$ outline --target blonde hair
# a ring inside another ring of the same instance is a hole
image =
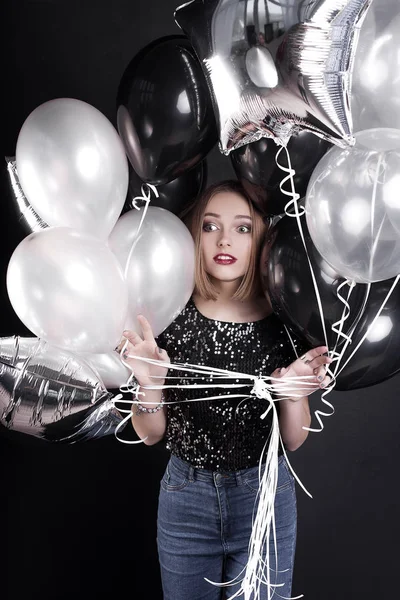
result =
[[[252,238],[252,244],[249,261],[249,266],[233,298],[243,301],[247,300],[261,293],[261,284],[259,268],[259,263],[262,241],[268,228],[261,215],[254,207],[247,193],[239,181],[227,180],[208,187],[198,199],[180,216],[191,232],[195,245],[195,292],[205,299],[216,300],[218,296],[217,291],[205,269],[201,248],[202,229],[204,216],[209,201],[216,195],[222,192],[231,192],[239,195],[248,203],[252,222],[251,234]]]

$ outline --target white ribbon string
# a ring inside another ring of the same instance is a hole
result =
[[[285,584],[276,582],[280,572],[278,566],[278,556],[275,521],[275,499],[278,480],[279,441],[280,441],[279,421],[275,404],[271,401],[268,411],[272,410],[273,414],[271,433],[263,448],[259,463],[259,484],[256,502],[258,502],[257,511],[253,514],[252,529],[248,547],[248,559],[246,567],[241,571],[237,577],[227,582],[219,583],[206,578],[204,579],[217,587],[229,587],[240,584],[239,589],[230,597],[234,599],[243,594],[245,600],[261,598],[261,585],[267,586],[268,599],[277,596],[281,597],[277,590]],[[273,544],[273,565],[271,565],[271,540]],[[263,459],[268,444],[264,471],[263,468]],[[304,596],[300,595],[292,600],[297,600]]]
[[[328,352],[330,355],[327,337],[323,307],[315,275],[309,255],[302,226],[300,217],[305,214],[305,208],[300,213],[298,201],[301,197],[295,190],[294,177],[295,171],[292,167],[289,153],[286,147],[281,146],[276,153],[275,161],[278,167],[288,175],[281,180],[280,189],[283,194],[292,199],[285,205],[285,215],[296,219],[299,231],[306,255],[314,288],[317,303],[322,327],[325,344],[328,348]],[[326,396],[331,392],[335,384],[334,375],[328,366],[325,372],[332,377],[331,382],[324,391],[321,396],[321,401],[330,408],[330,412],[326,412],[319,410],[314,411],[314,415],[320,425],[319,429],[303,427],[304,430],[311,432],[318,433],[322,431],[324,427],[321,417],[328,417],[333,415],[335,411],[333,405],[326,400]],[[346,314],[346,303],[342,296],[338,295],[339,299],[344,302],[344,307],[342,317],[335,325],[337,335],[344,335],[341,331],[344,322],[350,314]],[[288,168],[279,163],[278,159],[280,154],[284,149],[286,153]],[[283,185],[290,180],[290,190],[284,190]],[[295,212],[289,212],[292,208]]]
[[[153,184],[147,183],[143,183],[141,187],[141,196],[136,196],[132,199],[131,204],[132,208],[139,210],[142,208],[138,205],[136,201],[143,201],[149,203],[151,199],[151,193],[153,193],[157,199],[159,195],[157,188]]]
[[[155,197],[158,198],[159,194],[155,186],[147,183],[148,184],[142,184],[141,189],[142,196],[137,196],[132,199],[132,208],[140,211],[142,207],[139,206],[136,201],[140,200],[145,203],[142,213],[140,222],[133,242],[127,259],[124,271],[124,276],[126,280],[129,271],[129,267],[132,255],[137,244],[139,240],[139,236],[148,208],[149,204],[151,200],[151,193],[154,193]]]
[[[329,350],[329,354],[333,360],[339,360],[342,355],[343,349],[341,353],[337,353],[336,349],[339,342],[339,337],[344,337],[345,339],[344,350],[350,342],[351,344],[351,336],[344,334],[342,330],[346,320],[350,314],[350,307],[348,301],[355,284],[347,280],[346,280],[336,289],[337,296],[344,305],[342,316],[340,320],[332,324],[332,329],[337,335],[336,341],[333,350]],[[318,409],[314,411],[314,415],[319,424],[319,428],[303,427],[307,431],[315,433],[320,433],[324,428],[322,417],[329,417],[333,415],[335,411],[334,406],[325,397],[334,389],[336,381],[335,374],[329,367],[326,372],[331,375],[332,379],[331,383],[326,387],[321,396],[321,402],[331,410],[328,413]],[[347,300],[340,293],[341,288],[346,285],[349,285]]]
[[[337,353],[337,355],[335,358],[336,363],[333,371],[335,379],[337,377],[339,369],[340,366],[347,348],[352,341],[351,338],[344,343],[340,353]],[[368,288],[366,298],[370,297],[369,296],[370,288],[371,284],[368,284]],[[363,312],[366,304],[366,300],[364,300],[364,305],[362,311]]]
[[[327,335],[326,330],[323,308],[316,279],[310,258],[308,252],[300,217],[305,214],[305,208],[300,213],[298,201],[300,199],[300,195],[295,190],[294,177],[295,171],[292,167],[289,153],[286,146],[281,146],[277,151],[275,159],[277,165],[280,169],[289,174],[280,181],[280,189],[283,194],[290,197],[291,199],[285,206],[285,214],[288,216],[296,219],[300,234],[306,254],[314,287],[318,307],[320,315],[325,344],[328,347]],[[279,155],[284,150],[286,153],[288,168],[278,162]],[[283,186],[288,180],[290,183],[290,191],[284,189]],[[289,212],[289,208],[293,208],[294,213]]]
[[[340,374],[355,354],[361,345],[368,336],[370,332],[374,326],[382,311],[386,305],[396,286],[400,278],[400,275],[397,275],[390,289],[375,316],[368,327],[365,333],[346,361],[343,365],[339,371],[340,359],[337,363],[337,368],[334,374],[337,378]],[[345,348],[341,355],[340,360],[343,357]]]
[[[351,312],[349,301],[352,292],[356,284],[355,282],[350,280],[346,279],[339,285],[336,291],[336,294],[339,300],[343,303],[344,307],[342,315],[340,319],[332,324],[331,327],[332,331],[337,334],[337,337],[334,348],[330,352],[331,357],[336,356],[336,349],[339,342],[339,338],[343,338],[351,343],[351,336],[347,335],[343,332],[343,327]],[[348,291],[347,298],[344,298],[341,293],[342,288],[348,285]]]

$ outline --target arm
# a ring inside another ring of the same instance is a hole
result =
[[[288,450],[294,451],[300,447],[306,439],[309,432],[302,427],[310,427],[311,419],[308,397],[305,393],[309,394],[328,385],[330,377],[326,375],[326,367],[332,360],[324,354],[329,350],[325,347],[318,347],[309,351],[286,368],[278,369],[272,374],[272,383],[279,402],[280,410],[279,422],[282,439]],[[280,390],[279,380],[282,380],[283,386]]]
[[[309,432],[303,429],[304,426],[309,427],[311,423],[311,416],[309,406],[308,397],[305,396],[295,401],[291,399],[279,400],[280,413],[279,420],[281,435],[286,448],[291,451],[295,451],[303,444],[307,437]]]
[[[139,315],[138,320],[143,330],[143,338],[133,331],[125,331],[124,334],[129,343],[123,354],[125,360],[131,367],[140,386],[139,391],[143,393],[138,399],[146,409],[158,406],[162,400],[162,390],[158,389],[154,390],[146,389],[146,386],[159,385],[164,385],[167,368],[161,365],[154,365],[134,358],[137,357],[148,358],[169,363],[169,358],[166,352],[157,347],[150,324],[144,317]],[[132,416],[131,420],[134,430],[147,446],[158,443],[165,435],[167,419],[167,409],[166,405],[155,413],[139,412],[136,404],[132,404]]]
[[[165,434],[167,418],[167,407],[165,406],[160,410],[154,413],[146,413],[137,411],[137,404],[132,404],[132,416],[131,421],[134,429],[139,438],[144,440],[145,445],[152,445],[161,441]],[[161,401],[161,390],[148,390],[146,391],[141,388],[140,391],[145,391],[145,397],[140,395],[140,399],[146,404],[142,404],[147,408],[151,408],[153,406],[157,406]]]

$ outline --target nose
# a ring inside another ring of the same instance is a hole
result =
[[[218,241],[218,247],[231,246],[231,242],[229,237],[223,232],[221,232],[221,235]]]

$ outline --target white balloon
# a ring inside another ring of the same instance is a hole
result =
[[[351,100],[354,131],[358,132],[367,129],[383,127],[400,129],[400,0],[373,0],[361,29],[354,62]]]
[[[109,247],[117,258],[125,273],[129,294],[129,307],[126,328],[142,333],[136,318],[139,313],[149,320],[155,336],[159,335],[176,317],[183,309],[193,292],[195,255],[193,239],[189,231],[182,221],[172,213],[164,209],[149,206],[139,233],[138,232],[142,211],[132,210],[124,214],[118,221],[109,238]]]
[[[129,178],[127,158],[122,142],[113,126],[103,114],[91,105],[76,99],[60,98],[42,104],[28,116],[19,133],[16,149],[16,161],[20,183],[27,198],[40,217],[49,225],[70,227],[96,236],[105,241],[120,215],[126,197]]]
[[[114,255],[104,243],[93,237],[68,228],[52,227],[29,235],[17,246],[10,260],[7,273],[7,289],[12,306],[23,323],[37,336],[56,346],[75,352],[103,353],[112,350],[120,341],[127,312],[128,293],[122,271]]]
[[[94,354],[84,353],[80,355],[99,375],[106,388],[111,389],[115,389],[127,383],[132,371],[122,363],[119,353],[115,352],[109,352],[111,353]]]
[[[382,128],[363,131],[356,134],[356,143],[354,147],[346,149],[333,148],[327,152],[315,168],[309,183],[306,196],[306,217],[310,236],[317,249],[326,261],[342,276],[359,283],[371,283],[389,279],[400,273],[400,130]]]

